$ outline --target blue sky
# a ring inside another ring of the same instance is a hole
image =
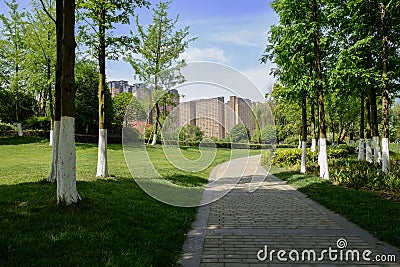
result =
[[[272,87],[273,79],[269,74],[271,65],[260,64],[259,60],[267,44],[267,35],[270,25],[277,23],[277,16],[270,7],[270,1],[262,0],[240,1],[216,0],[174,0],[169,11],[171,16],[180,15],[178,27],[190,26],[190,36],[199,38],[190,44],[190,48],[181,56],[188,61],[209,61],[226,64],[240,71],[254,81],[263,93]],[[121,62],[108,62],[107,67],[108,80],[117,79],[125,79],[133,82],[133,71],[128,63]],[[185,92],[187,99],[202,97],[212,97],[222,94],[226,96],[229,94],[221,92],[216,88],[202,89],[201,92]],[[141,23],[146,24],[151,21],[151,10],[140,8],[137,12]],[[246,97],[261,101],[259,97],[248,95]],[[160,1],[152,1],[153,5]]]
[[[259,60],[267,44],[267,35],[270,25],[276,24],[278,20],[276,15],[270,7],[270,1],[266,0],[235,1],[221,0],[174,0],[169,11],[170,17],[179,14],[180,18],[177,27],[181,28],[190,25],[190,36],[199,38],[192,43],[182,56],[188,61],[210,61],[225,64],[236,69],[249,77],[259,87],[263,94],[272,87],[273,79],[269,74],[272,65],[260,64]],[[135,82],[133,70],[129,64],[122,61],[107,61],[107,80],[127,80],[131,83]],[[214,88],[207,90],[203,89],[199,92],[187,93],[187,99],[201,97],[211,97],[222,93]],[[151,9],[142,8],[137,10],[141,23],[145,25],[151,21]],[[130,26],[124,25],[120,26],[115,30],[115,34],[126,34],[131,30],[136,31],[133,18]],[[21,7],[27,6],[27,1],[17,1]],[[260,101],[259,97],[248,95],[247,97]],[[0,10],[5,10],[3,1],[0,2]],[[159,2],[151,0],[153,5]]]

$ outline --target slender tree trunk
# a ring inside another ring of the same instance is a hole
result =
[[[54,119],[52,94],[51,75],[51,63],[49,58],[47,58],[47,83],[48,89],[47,87],[49,101],[50,117],[50,141],[49,145],[52,146],[53,144],[53,125]]]
[[[74,108],[75,102],[75,93],[76,93],[74,72],[75,58],[75,34],[74,30],[75,20],[75,0],[63,0],[63,46],[61,91],[61,107],[60,140],[59,145],[57,185],[57,202],[66,205],[79,202],[81,198],[76,187],[76,160],[75,137],[75,112]]]
[[[371,114],[370,101],[368,96],[366,99],[366,125],[367,123],[366,132],[366,158],[365,158],[367,162],[372,163],[373,160],[372,156],[371,137],[371,117],[370,112]]]
[[[152,146],[156,145],[157,141],[158,126],[160,125],[159,116],[160,118],[160,110],[158,102],[156,102],[155,105],[156,114],[155,125],[154,124],[155,128],[154,128],[155,130],[153,135],[153,139],[151,144]]]
[[[157,49],[156,57],[155,72],[154,77],[155,89],[157,92],[158,88],[158,77],[160,69],[161,46],[161,44],[162,40],[161,40],[163,20],[163,16],[161,16],[159,26],[158,32]],[[156,145],[157,142],[158,126],[160,123],[159,121],[160,117],[160,113],[159,102],[157,102],[161,99],[156,99],[155,105],[156,109],[156,114],[155,125],[154,129],[155,129],[153,136],[153,139],[151,144],[152,146]]]
[[[301,145],[302,149],[301,164],[301,168],[300,172],[304,174],[305,172],[306,174],[306,152],[307,132],[307,108],[306,101],[307,97],[306,92],[303,92],[302,97],[302,125],[301,130],[302,128],[301,137]]]
[[[316,151],[316,141],[315,124],[315,112],[314,101],[310,96],[311,113],[311,126],[310,124],[311,130],[312,142],[311,147],[311,151],[314,152]]]
[[[363,161],[364,159],[364,116],[365,112],[364,107],[364,100],[365,98],[363,94],[362,93],[361,99],[360,118],[360,130],[359,134],[360,138],[359,143],[358,149],[359,147],[358,156],[358,160]]]
[[[22,123],[21,125],[19,110],[19,47],[20,49],[17,39],[14,44],[15,54],[15,79],[14,83],[15,89],[15,111],[17,126],[18,132],[18,136],[23,136]],[[14,21],[14,32],[16,40],[19,32],[17,26],[18,26],[16,21]],[[14,10],[14,15],[16,15],[16,10]]]
[[[314,51],[317,80],[318,107],[319,127],[320,155],[319,153],[320,169],[320,177],[324,179],[329,179],[328,161],[327,154],[326,129],[325,120],[324,101],[323,90],[322,81],[323,83],[322,75],[322,71],[320,55],[320,47],[319,32],[317,16],[317,1],[315,0],[313,2],[312,10],[313,20],[315,24],[314,33]]]
[[[382,81],[383,85],[382,98],[382,172],[390,172],[389,142],[389,91],[387,77],[388,60],[387,51],[387,45],[388,39],[386,27],[386,23],[385,19],[387,10],[385,6],[382,2],[380,5],[381,11],[381,20],[382,42],[382,59],[383,63],[382,68]]]
[[[108,172],[107,149],[107,132],[105,120],[105,93],[106,87],[105,82],[106,78],[105,69],[105,47],[106,49],[105,40],[105,26],[100,22],[99,29],[99,48],[98,52],[99,68],[99,85],[98,89],[99,111],[99,132],[98,149],[98,153],[97,172],[96,177],[108,177]],[[99,21],[104,22],[105,20],[106,10],[102,9],[99,15],[100,16]]]
[[[375,90],[372,86],[370,89],[370,93],[369,98],[370,96],[371,116],[372,132],[373,138],[372,136],[374,148],[374,159],[375,163],[380,163],[381,160],[380,149],[378,121],[378,117],[376,101],[376,92]]]
[[[59,145],[60,124],[61,118],[61,89],[62,67],[62,49],[63,27],[63,0],[56,0],[56,58],[55,86],[54,99],[54,118],[53,135],[52,158],[52,162],[49,176],[47,179],[48,182],[56,182],[57,178],[58,157]]]

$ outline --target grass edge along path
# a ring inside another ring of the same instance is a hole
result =
[[[308,197],[347,219],[375,236],[383,241],[388,243],[400,249],[400,204],[383,198],[373,193],[334,185],[330,181],[322,180],[317,176],[300,174],[299,172],[291,170],[287,168],[283,168],[272,166],[270,170],[271,173],[304,194]]]

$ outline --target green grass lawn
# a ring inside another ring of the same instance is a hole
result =
[[[359,190],[351,189],[333,185],[329,181],[321,180],[318,176],[303,175],[298,172],[283,168],[279,168],[274,165],[271,169],[271,173],[275,175],[306,195],[310,198],[318,202],[333,211],[341,215],[382,240],[400,248],[400,204],[383,198],[372,193]]]
[[[95,178],[97,159],[97,146],[93,144],[77,144],[77,188],[83,199],[80,204],[70,207],[61,207],[56,204],[56,185],[42,182],[48,176],[51,160],[51,149],[47,140],[25,137],[23,138],[0,138],[0,152],[2,156],[0,164],[0,266],[174,266],[179,258],[186,233],[195,217],[197,209],[173,207],[159,202],[149,196],[140,189],[132,178],[126,165],[121,145],[109,145],[108,152],[110,177],[102,179]],[[218,149],[217,157],[209,168],[195,174],[177,170],[163,157],[161,147],[149,148],[149,154],[153,161],[157,163],[157,170],[163,175],[167,175],[170,180],[188,186],[206,184],[208,176],[213,167],[229,159],[230,149]],[[189,158],[194,159],[200,155],[197,148],[184,148],[181,152]]]

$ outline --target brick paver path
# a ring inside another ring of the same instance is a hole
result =
[[[222,198],[208,205],[200,207],[193,228],[188,234],[184,247],[184,252],[180,262],[184,266],[192,267],[199,266],[310,266],[362,265],[383,266],[382,262],[367,262],[362,260],[362,253],[366,250],[372,250],[372,255],[366,254],[366,258],[373,260],[377,254],[392,255],[396,256],[396,262],[384,266],[400,266],[400,254],[398,250],[382,242],[363,230],[313,201],[272,175],[268,175],[262,185],[255,192],[250,193],[248,189],[250,181],[255,175],[260,177],[268,174],[265,169],[259,166],[259,156],[232,160],[230,174],[224,173],[228,177],[242,164],[248,164],[243,177],[233,190]],[[215,168],[211,176],[218,177],[229,163],[225,163]],[[360,261],[352,261],[351,250],[359,250]],[[338,246],[337,241],[342,238],[346,240],[347,246],[342,248],[342,242]],[[287,251],[281,257],[285,262],[278,259],[278,250]],[[266,245],[268,257],[263,261],[258,259],[257,253],[262,260],[264,256]],[[324,249],[328,250],[324,255],[324,261],[318,261]],[[337,257],[337,261],[330,261],[329,256],[329,247],[331,247],[331,258]],[[313,261],[313,254],[308,250],[315,250],[317,260]],[[271,250],[275,250],[271,258],[270,254]],[[299,254],[299,261],[295,260]]]

